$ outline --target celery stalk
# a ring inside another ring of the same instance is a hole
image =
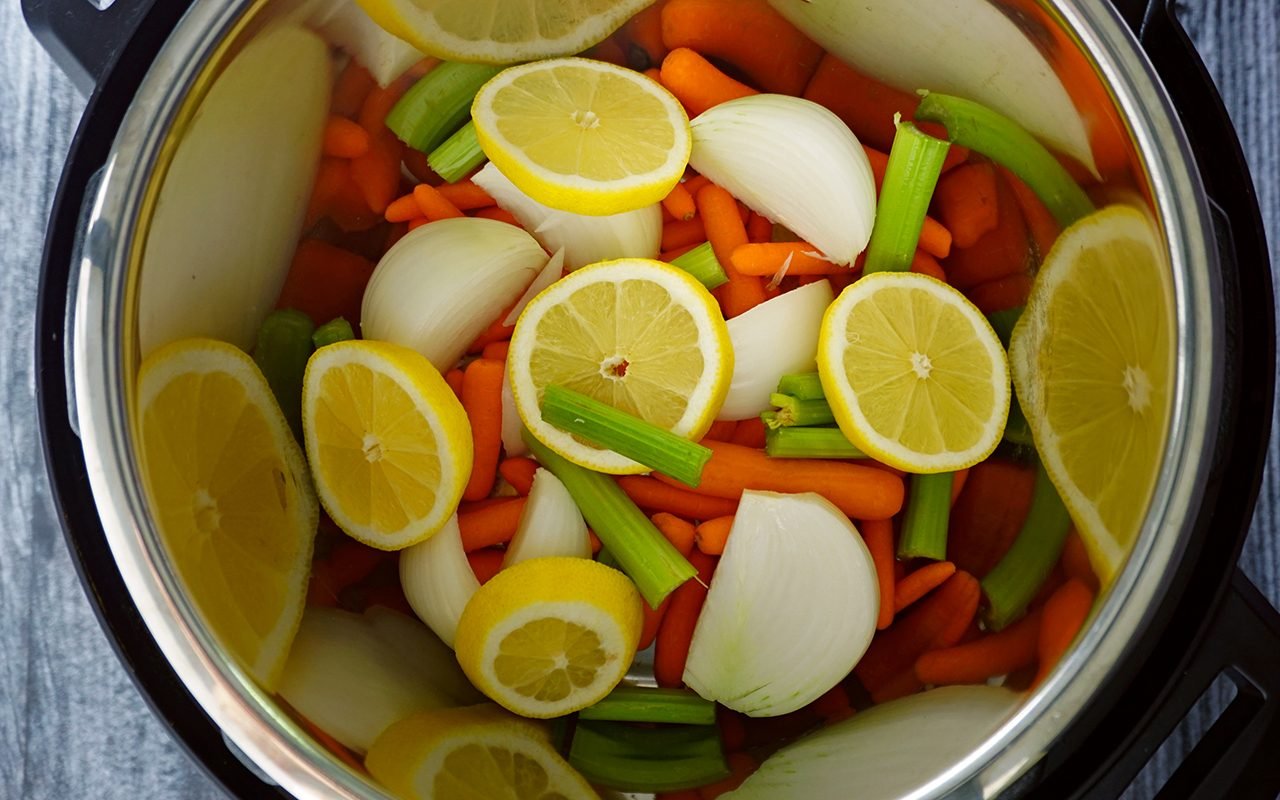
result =
[[[1023,307],[1019,307],[995,312],[985,315],[1004,347],[1008,349],[1014,328],[1023,311]]]
[[[838,428],[808,427],[786,427],[767,430],[765,451],[768,456],[776,458],[838,459],[864,459],[868,457],[851,443]]]
[[[671,264],[687,272],[700,282],[708,289],[715,289],[728,281],[728,277],[715,255],[710,243],[706,242],[686,252],[672,260]]]
[[[978,103],[949,95],[930,93],[921,100],[915,115],[916,119],[937,122],[945,126],[952,142],[969,148],[1003,165],[1017,175],[1040,198],[1062,226],[1066,227],[1093,211],[1093,203],[1066,170],[1048,150],[1016,122]]]
[[[428,154],[428,165],[448,183],[457,183],[486,161],[486,157],[480,146],[473,121],[468,121],[465,125]]]
[[[898,121],[897,127],[876,212],[875,222],[867,249],[864,274],[882,271],[908,271],[916,250],[921,229],[950,145],[946,142],[924,134],[911,123]]]
[[[550,471],[564,484],[589,525],[628,576],[634,581],[645,600],[654,609],[676,588],[697,574],[697,570],[680,554],[611,478],[575,465],[552,451],[526,430],[522,435],[531,452],[542,466]]]
[[[620,686],[594,705],[584,709],[579,714],[579,720],[590,720],[700,725],[714,725],[716,720],[715,704],[688,690]]]
[[[410,147],[429,154],[468,119],[472,102],[479,89],[503,68],[498,66],[457,62],[444,62],[430,71],[405,93],[386,116],[385,125]]]
[[[547,386],[540,408],[544,421],[599,446],[613,451],[693,487],[699,484],[703,468],[712,455],[712,450],[578,392],[559,386]]]
[[[921,557],[939,561],[945,560],[951,495],[955,474],[948,472],[933,474],[919,474],[912,476],[898,552],[900,558]]]
[[[313,351],[312,335],[315,329],[310,317],[301,311],[288,309],[275,311],[268,315],[260,327],[253,358],[266,379],[285,417],[298,440],[302,442],[301,403],[303,379],[307,363]]]
[[[672,792],[695,788],[721,780],[729,775],[729,771],[716,726],[690,726],[646,728],[620,723],[586,721],[578,723],[570,748],[569,761],[589,782],[628,792]]]
[[[825,398],[804,400],[780,393],[772,393],[769,402],[777,408],[772,421],[765,421],[770,427],[815,426],[835,423],[835,418]]]
[[[312,336],[312,340],[315,350],[327,345],[355,339],[355,334],[349,322],[344,317],[338,317],[328,322],[316,329]]]
[[[798,399],[807,400],[825,399],[825,393],[818,372],[781,376],[776,392],[789,395]]]

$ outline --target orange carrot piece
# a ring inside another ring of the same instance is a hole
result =
[[[808,39],[763,0],[669,0],[662,12],[662,39],[668,49],[688,47],[707,57],[722,59],[740,69],[754,85],[767,92],[800,95],[823,55],[823,48]]]
[[[472,508],[460,508],[458,514],[458,523],[465,552],[469,552],[509,542],[517,530],[520,517],[526,504],[526,498],[502,499]]]
[[[667,512],[686,519],[709,519],[735,513],[737,506],[736,500],[707,496],[665,484],[651,477],[637,476],[622,476],[617,479],[617,483],[636,505],[649,512]]]
[[[671,596],[667,596],[655,610],[646,603],[642,603],[643,619],[641,633],[637,647],[637,651],[646,649],[654,643],[663,620],[671,603]]]
[[[710,184],[710,180],[702,175],[693,175],[682,182],[689,193],[696,198],[697,193],[703,188]]]
[[[673,50],[664,58],[660,73],[660,83],[682,103],[691,119],[711,108],[728,101],[757,94],[756,90],[725,74],[699,54],[690,49],[682,47]]]
[[[951,505],[953,506],[963,490],[967,482],[969,474],[969,468],[965,468],[954,473],[951,497]]]
[[[509,341],[490,342],[482,349],[481,356],[482,358],[500,361],[506,361],[510,345]]]
[[[869,692],[872,702],[878,704],[890,702],[916,693],[923,689],[923,685],[915,674],[913,669],[909,668],[889,679]]]
[[[422,217],[421,208],[412,192],[396,199],[389,204],[384,214],[384,218],[389,222],[395,223],[400,222],[408,222]]]
[[[590,544],[590,549],[593,556],[596,556],[603,548],[602,542],[592,529],[588,529],[588,536]]]
[[[722,555],[734,521],[734,516],[724,516],[705,521],[698,525],[696,529],[695,539],[697,547],[703,552],[710,555]]]
[[[677,220],[664,224],[662,232],[661,249],[667,251],[686,246],[694,246],[707,240],[707,235],[702,220],[694,218],[686,220]]]
[[[444,219],[457,218],[464,216],[461,210],[446,198],[437,188],[427,184],[420,184],[414,187],[413,195],[425,217],[432,221]]]
[[[715,441],[731,441],[736,431],[738,424],[736,421],[723,420],[718,420],[711,425],[703,438]]]
[[[490,207],[495,205],[496,201],[483,189],[469,180],[465,180],[452,184],[442,184],[434,188],[459,211],[466,211]]]
[[[1079,581],[1094,591],[1098,590],[1099,582],[1093,568],[1086,548],[1080,535],[1072,528],[1065,541],[1060,561],[1067,578]]]
[[[463,370],[456,368],[452,368],[445,373],[445,379],[456,396],[461,397],[462,389],[464,378],[464,374]]]
[[[858,464],[832,461],[770,458],[761,450],[728,443],[705,441],[703,445],[712,450],[712,456],[704,467],[701,482],[693,492],[737,501],[744,490],[751,489],[786,493],[815,492],[824,496],[847,515],[859,519],[886,519],[901,511],[904,494],[903,479],[882,470]],[[656,480],[671,484],[673,479],[655,473]]]
[[[389,131],[385,124],[386,116],[413,83],[413,79],[403,76],[393,81],[386,87],[374,87],[367,95],[357,116],[357,121],[373,138]]]
[[[1044,607],[1037,645],[1038,670],[1032,686],[1038,686],[1052,671],[1078,634],[1089,614],[1094,600],[1094,594],[1085,584],[1077,580],[1067,580],[1049,598]]]
[[[493,342],[509,340],[514,330],[514,326],[507,326],[502,323],[510,313],[514,305],[510,308],[505,309],[478,337],[468,349],[468,353],[480,353],[484,347]]]
[[[514,225],[518,227],[522,227],[513,214],[506,210],[496,207],[491,207],[476,211],[473,215],[474,217],[490,219]]]
[[[690,563],[698,570],[697,577],[684,583],[672,592],[668,608],[657,634],[653,670],[658,685],[665,688],[677,688],[683,684],[683,674],[695,626],[705,600],[714,569],[718,559],[695,550],[689,554]]]
[[[487,358],[480,358],[471,362],[465,369],[461,402],[470,422],[474,448],[473,463],[469,480],[463,495],[464,501],[476,501],[489,496],[495,482],[497,465],[501,451],[502,409],[502,390],[505,367],[504,362]]]
[[[948,535],[947,558],[960,569],[976,575],[985,575],[997,564],[1016,538],[1029,510],[1034,488],[1035,472],[1025,467],[999,458],[989,458],[971,468],[967,482],[952,510]]]
[[[686,520],[667,512],[659,512],[650,517],[653,523],[663,535],[681,555],[687,557],[694,547],[697,535],[695,526]]]
[[[888,628],[893,621],[895,613],[895,597],[896,583],[894,571],[895,560],[892,521],[888,519],[860,521],[859,529],[871,555],[876,572],[879,591],[879,607],[876,628],[882,630]]]
[[[766,428],[762,420],[757,416],[738,422],[732,437],[730,443],[750,448],[761,449],[765,447],[766,441]]]
[[[919,249],[938,259],[945,259],[951,254],[953,238],[949,230],[940,223],[931,217],[926,216],[923,224],[918,243]]]
[[[899,613],[941,585],[956,572],[956,567],[952,562],[943,561],[926,564],[910,573],[896,584],[894,596],[894,612]]]
[[[968,290],[966,294],[976,307],[986,315],[999,311],[1016,308],[1025,305],[1033,283],[1032,275],[1022,272],[980,284]]]
[[[697,213],[693,198],[682,183],[677,183],[662,201],[663,207],[677,220],[690,221]]]
[[[339,195],[348,182],[350,166],[348,160],[329,158],[322,158],[319,165],[304,220],[304,228],[309,229],[320,219],[329,213]]]
[[[381,564],[390,556],[387,552],[375,549],[344,536],[334,546],[327,559],[329,585],[336,594],[366,579]]]
[[[363,257],[322,241],[310,239],[299,244],[279,296],[277,307],[295,309],[306,313],[318,326],[341,315],[357,330],[360,321],[361,299],[375,265]]]
[[[486,583],[501,570],[506,551],[491,547],[474,551],[467,554],[467,559],[478,582],[482,585]]]
[[[766,217],[753,211],[746,224],[748,238],[751,243],[767,243],[772,241],[773,231],[773,223]]]
[[[837,684],[808,706],[809,710],[828,723],[834,722],[852,716],[853,712],[847,690],[841,684]]]
[[[1035,193],[1015,175],[1004,167],[999,167],[1000,174],[1009,187],[1026,222],[1031,239],[1036,252],[1037,260],[1042,261],[1049,251],[1061,232],[1061,228],[1052,214]]]
[[[370,144],[370,138],[368,132],[356,122],[338,115],[331,115],[326,122],[322,142],[322,155],[331,157],[351,159],[367,154]]]
[[[534,460],[524,457],[510,457],[503,460],[497,470],[504,480],[514,488],[522,496],[527,496],[531,490],[538,464]]]
[[[997,179],[997,190],[999,221],[996,227],[982,236],[973,246],[966,248],[957,247],[944,266],[952,284],[963,291],[982,283],[1026,271],[1031,261],[1031,245],[1027,228],[1014,196],[1003,179]]]
[[[1032,665],[1036,659],[1042,610],[1037,609],[1000,632],[983,635],[971,641],[947,648],[928,651],[920,656],[915,663],[915,674],[922,683],[932,685],[972,684],[984,683],[990,678],[1007,674]]]
[[[355,60],[351,59],[335,81],[330,107],[331,113],[354,119],[359,113],[367,97],[378,86],[371,74]]]
[[[401,165],[403,146],[397,138],[387,130],[370,136],[368,148],[364,154],[351,160],[351,179],[358,185],[369,208],[379,216],[383,215],[390,203],[395,199],[401,176]]]
[[[429,165],[427,154],[410,148],[405,148],[402,158],[402,163],[417,182],[428,183],[435,185],[440,183],[442,179]]]
[[[647,71],[660,65],[667,52],[667,48],[662,39],[662,8],[665,4],[665,0],[659,0],[637,14],[625,23],[619,33],[628,64],[632,69]]]
[[[737,316],[758,305],[766,299],[763,282],[760,278],[740,274],[732,263],[732,254],[737,247],[748,244],[748,238],[736,202],[728,192],[712,183],[697,191],[695,198],[699,214],[705,227],[706,237],[728,277],[728,282],[714,291],[727,318]]]
[[[714,800],[739,788],[745,781],[759,766],[759,762],[752,756],[744,752],[728,753],[726,759],[732,774],[720,781],[699,788],[698,793],[700,800]]]
[[[772,278],[786,264],[786,276],[821,276],[848,271],[849,267],[836,264],[822,257],[816,248],[806,242],[745,243],[734,249],[731,258],[734,267],[740,274]]]
[[[698,244],[690,244],[661,252],[658,260],[665,262],[670,263],[675,259],[699,246]]]
[[[927,275],[941,281],[946,282],[947,278],[945,271],[939,263],[934,257],[922,250],[917,249],[913,257],[910,267],[910,271],[915,273]]]
[[[863,142],[862,146],[871,168],[875,185],[878,193],[882,188],[883,183],[887,169],[888,161],[888,155],[886,152],[870,147]]]
[[[964,164],[941,177],[936,187],[933,203],[941,221],[952,234],[954,246],[961,248],[971,247],[985,234],[995,228],[999,220],[996,174],[995,168],[989,161]]]
[[[612,64],[621,67],[629,67],[628,53],[613,35],[596,44],[581,54],[583,57]]]

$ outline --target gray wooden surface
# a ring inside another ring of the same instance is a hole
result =
[[[0,335],[0,798],[134,800],[141,798],[215,798],[223,795],[170,739],[124,673],[97,624],[74,573],[53,512],[42,459],[34,405],[33,324],[39,258],[47,212],[83,102],[27,32],[16,0],[0,0],[0,319],[3,325]],[[1280,264],[1280,7],[1277,0],[1182,0],[1182,17],[1223,94],[1243,139],[1270,231],[1272,264]],[[1263,495],[1243,558],[1245,569],[1275,604],[1280,603],[1280,449],[1273,434]],[[1149,797],[1212,712],[1203,709],[1193,716],[1130,793],[1135,798]]]

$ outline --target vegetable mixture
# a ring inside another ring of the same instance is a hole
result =
[[[963,97],[923,55],[896,74],[856,4],[837,4],[859,35],[834,42],[815,0],[667,0],[582,8],[535,31],[487,32],[433,4],[367,0],[334,11],[319,29],[333,45],[327,114],[296,115],[298,152],[318,159],[309,197],[299,197],[296,248],[269,313],[258,313],[256,339],[170,315],[146,329],[139,398],[142,451],[158,525],[191,595],[227,649],[332,754],[404,797],[594,797],[600,787],[670,798],[835,797],[851,784],[890,797],[978,743],[1033,689],[1049,680],[1134,538],[1160,456],[1171,372],[1171,329],[1157,300],[1170,292],[1153,223],[1141,207],[1094,207],[1103,179],[1123,181],[1115,126],[1073,113],[1081,89],[1014,75],[1008,92]],[[257,37],[240,59],[310,51],[318,35],[291,23]],[[1070,114],[1032,114],[1017,100],[1033,90],[1061,98]],[[1118,452],[1114,470],[1086,457],[1102,447]]]

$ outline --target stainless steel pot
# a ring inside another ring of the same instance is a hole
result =
[[[1247,173],[1239,173],[1238,148],[1206,82],[1176,78],[1182,112],[1209,115],[1184,128],[1178,107],[1130,27],[1136,27],[1156,60],[1188,68],[1175,23],[1161,3],[1127,3],[1119,10],[1100,0],[1043,0],[1043,4],[1092,62],[1132,135],[1141,177],[1164,235],[1174,279],[1177,347],[1176,380],[1164,462],[1134,552],[1064,664],[984,744],[913,796],[991,796],[1047,787],[1081,763],[1098,774],[1094,787],[1129,778],[1137,768],[1104,747],[1125,742],[1125,731],[1110,729],[1126,694],[1138,703],[1124,719],[1155,722],[1167,732],[1202,689],[1163,680],[1144,685],[1154,661],[1163,674],[1182,670],[1205,683],[1226,665],[1254,686],[1265,687],[1268,661],[1212,627],[1254,500],[1270,415],[1274,333],[1269,276]],[[66,25],[95,19],[87,6],[64,14],[57,3],[23,0],[35,27],[59,41],[85,77],[100,80],[51,227],[41,308],[41,389],[50,461],[72,544],[110,630],[138,671],[147,673],[148,636],[172,671],[147,688],[153,700],[216,774],[233,773],[207,731],[183,716],[184,703],[165,694],[189,692],[228,742],[264,780],[300,797],[381,798],[379,788],[339,764],[317,745],[221,651],[189,602],[165,555],[140,485],[131,412],[138,361],[137,302],[141,244],[175,144],[213,76],[267,18],[293,8],[286,0],[205,0],[168,4],[118,0],[108,13],[127,25],[146,20],[132,38],[74,46]],[[1241,636],[1280,636],[1280,630],[1240,584],[1227,602],[1243,605],[1232,630]],[[1279,729],[1271,694],[1240,738],[1249,754]],[[1219,649],[1206,659],[1188,660],[1192,643],[1217,635]],[[120,593],[114,575],[100,576],[107,547],[127,594]],[[1229,531],[1227,547],[1207,539],[1211,523]],[[1255,765],[1235,776],[1275,775],[1275,768]],[[1244,381],[1244,368],[1267,380]]]

